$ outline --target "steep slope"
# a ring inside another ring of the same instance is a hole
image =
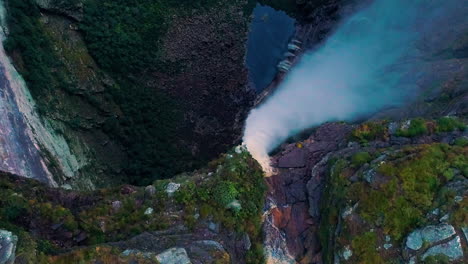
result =
[[[266,180],[269,187],[266,203],[268,208],[264,228],[266,235],[265,245],[268,259],[275,263],[379,263],[386,263],[393,259],[408,260],[416,253],[405,248],[405,239],[414,229],[438,223],[439,218],[447,214],[441,221],[453,224],[459,237],[463,241],[462,228],[466,228],[466,209],[462,201],[468,196],[464,187],[467,180],[467,139],[466,124],[451,118],[442,118],[435,121],[417,119],[401,123],[381,121],[354,126],[341,123],[332,123],[321,126],[306,140],[282,146],[281,151],[273,157],[273,165],[279,172]],[[461,256],[450,257],[454,263],[462,262],[463,256],[460,244]],[[427,215],[438,207],[440,217]],[[422,256],[427,247],[415,254]]]
[[[5,46],[16,67],[25,79],[41,115],[57,133],[65,135],[72,154],[76,156],[80,165],[75,168],[72,177],[60,178],[60,184],[68,184],[75,188],[92,188],[125,181],[140,184],[148,183],[157,178],[166,178],[182,171],[199,166],[228,149],[240,136],[244,117],[253,100],[254,94],[247,85],[247,75],[244,63],[246,34],[253,3],[245,1],[202,1],[180,5],[172,1],[124,1],[118,5],[112,1],[22,1],[6,1],[9,32]],[[127,8],[135,8],[144,13],[137,23],[128,17]]]
[[[262,173],[258,165],[245,150],[239,147],[234,151],[217,159],[204,169],[176,177],[170,181],[157,181],[145,188],[127,185],[90,192],[79,192],[47,187],[36,181],[4,173],[0,174],[0,228],[10,230],[18,239],[15,263],[136,263],[189,263],[262,263],[261,209],[263,202],[264,189]],[[8,252],[0,251],[0,260],[9,258]],[[4,238],[0,236],[0,244],[12,242]]]

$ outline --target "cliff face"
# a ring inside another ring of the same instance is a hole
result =
[[[266,179],[268,186],[266,220],[264,224],[267,258],[273,263],[383,263],[392,259],[404,261],[425,259],[440,254],[454,263],[463,262],[463,252],[466,242],[462,231],[468,224],[464,201],[468,198],[465,187],[467,180],[467,132],[461,132],[467,125],[449,118],[442,118],[437,121],[421,120],[399,123],[380,122],[363,124],[359,126],[335,123],[327,124],[320,127],[306,140],[282,146],[281,151],[273,157],[273,166],[278,169],[278,174]],[[425,227],[428,233],[444,224],[454,231],[445,237],[438,234],[423,248],[411,249],[411,234]],[[449,238],[459,241],[446,246],[434,247]]]
[[[19,71],[23,71],[33,88],[43,120],[39,122],[34,103],[24,104],[40,126],[29,130],[48,139],[36,138],[50,147],[59,142],[61,147],[48,155],[35,154],[51,169],[57,169],[54,181],[80,189],[107,188],[84,192],[50,188],[40,182],[0,172],[0,263],[16,259],[16,263],[261,263],[271,263],[465,263],[467,258],[468,232],[467,198],[468,158],[466,60],[466,39],[448,39],[437,35],[431,40],[440,44],[435,57],[421,65],[420,80],[421,96],[411,104],[380,112],[366,122],[354,124],[328,123],[303,133],[284,144],[272,155],[272,164],[278,173],[265,179],[259,166],[242,147],[236,148],[197,171],[180,174],[168,180],[152,181],[151,177],[174,175],[151,167],[173,167],[180,162],[197,163],[187,157],[166,155],[167,150],[173,148],[206,159],[226,149],[239,136],[243,118],[254,97],[247,87],[243,62],[246,27],[250,5],[245,1],[219,1],[217,6],[207,8],[195,7],[186,13],[171,13],[171,23],[159,41],[159,67],[119,76],[103,65],[90,49],[97,49],[84,35],[93,28],[81,29],[86,12],[82,1],[37,0],[38,12],[30,14],[40,34],[31,39],[47,41],[36,50],[29,50],[21,41],[10,43],[9,51]],[[305,9],[294,37],[302,40],[303,50],[314,48],[329,34],[342,16],[355,8],[350,1],[328,1],[318,8],[309,1],[295,1]],[[45,69],[42,73],[52,72],[50,87],[34,86],[34,73],[25,62],[32,51],[42,54],[52,51],[54,61],[40,56]],[[169,113],[177,113],[181,116],[175,126],[156,110],[160,105],[173,107]],[[132,176],[152,175],[145,179],[146,187],[118,185]],[[171,128],[165,137],[153,132],[170,123]],[[71,161],[68,175],[59,158]],[[166,99],[150,97],[154,93],[163,93]],[[151,155],[142,155],[139,150],[148,150]],[[19,150],[9,149],[10,153],[21,154]],[[21,170],[9,170],[23,175]],[[293,1],[274,1],[289,4]],[[140,107],[146,104],[157,107]]]
[[[102,4],[94,1],[39,1],[23,0],[18,2],[6,1],[6,20],[10,28],[6,48],[19,72],[24,76],[41,117],[49,123],[52,129],[65,137],[71,154],[76,157],[77,163],[70,172],[56,172],[56,180],[60,185],[67,184],[75,188],[87,189],[127,181],[127,176],[134,182],[148,183],[157,178],[169,177],[184,170],[196,167],[228,149],[240,136],[244,118],[253,100],[254,94],[248,87],[246,70],[244,64],[245,42],[252,3],[247,1],[217,1],[180,7],[167,0],[167,14],[163,14],[164,26],[153,47],[139,47],[124,54],[150,54],[155,56],[154,65],[136,66],[141,58],[129,56],[128,71],[121,72],[105,63],[119,56],[99,56],[105,48],[93,37],[99,25],[90,23],[94,6]],[[112,44],[123,41],[110,38],[126,38],[125,32],[106,32]],[[109,23],[105,12],[95,23]],[[130,34],[140,34],[144,37],[147,32],[133,32],[132,25],[126,25]],[[165,164],[170,160],[178,162],[169,168]],[[50,159],[60,159],[53,152]],[[124,49],[132,47],[122,43]],[[147,1],[141,5],[153,5]],[[224,6],[220,13],[218,6]],[[130,22],[122,20],[121,25]]]

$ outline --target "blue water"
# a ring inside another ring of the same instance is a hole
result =
[[[277,70],[276,65],[283,59],[283,55],[287,50],[287,45],[290,38],[294,32],[294,26],[295,20],[282,11],[278,11],[268,6],[263,6],[258,3],[253,12],[254,17],[251,23],[248,37],[246,63],[249,70],[249,79],[254,84],[256,92],[260,92],[270,84],[276,74]]]

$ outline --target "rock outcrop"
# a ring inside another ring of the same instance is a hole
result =
[[[129,185],[89,192],[81,192],[48,187],[37,181],[0,172],[0,227],[7,226],[18,230],[17,263],[178,263],[182,264],[229,263],[249,263],[262,261],[261,208],[264,193],[262,172],[259,166],[242,147],[222,157],[203,169],[168,180],[157,181],[152,185],[144,187],[137,187]],[[14,258],[16,239],[10,232],[0,230],[0,260],[4,261]],[[225,207],[234,200],[242,207]]]
[[[466,190],[466,156],[466,138],[468,134],[453,127],[453,132],[440,132],[442,123],[449,119],[440,119],[436,121],[423,121],[424,127],[434,127],[418,135],[406,136],[419,122],[369,123],[357,126],[335,123],[322,125],[307,139],[281,147],[281,152],[272,157],[273,164],[278,170],[278,174],[266,179],[269,188],[266,204],[266,218],[264,226],[267,259],[273,263],[354,263],[373,259],[372,264],[395,258],[405,261],[444,256],[454,263],[459,263],[464,257],[463,250],[464,240],[463,229],[466,225],[466,212],[462,203],[468,198]],[[458,163],[446,155],[435,159],[439,162],[448,162],[433,175],[427,174],[431,167],[423,167],[439,151],[465,160]],[[422,181],[438,181],[429,194],[423,188],[410,185],[409,170],[414,171]],[[383,187],[389,197],[400,188],[404,190],[400,200],[384,202],[377,192],[383,192]],[[430,203],[445,209],[437,209],[437,215],[425,217],[431,210]],[[409,226],[417,227],[423,221],[429,224],[409,233]],[[450,200],[445,200],[439,196],[451,192]],[[392,215],[400,210],[410,210],[402,215]],[[394,167],[391,172],[384,171],[385,166]],[[411,207],[426,208],[411,211]],[[400,166],[403,174],[397,174]],[[466,125],[460,125],[461,130],[465,129]]]
[[[18,239],[16,235],[12,234],[12,232],[5,230],[0,230],[0,264],[10,264],[14,263],[15,259],[15,252]]]

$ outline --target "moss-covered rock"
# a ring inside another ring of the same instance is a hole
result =
[[[348,263],[387,263],[392,258],[403,260],[415,255],[406,251],[406,244],[413,250],[426,249],[437,241],[444,241],[456,235],[455,231],[466,225],[466,211],[461,203],[468,197],[463,182],[468,182],[464,171],[468,166],[468,148],[455,145],[434,143],[434,144],[403,147],[395,149],[386,149],[366,155],[366,162],[371,165],[363,166],[364,162],[357,162],[359,156],[365,156],[361,152],[333,161],[330,172],[322,210],[322,221],[320,232],[325,252],[324,256],[327,263],[335,259]],[[444,221],[443,214],[452,215],[448,224],[440,225],[441,229],[435,229],[439,221]],[[342,253],[347,247],[353,254],[345,259]],[[442,212],[433,217],[429,216],[435,208],[441,208]],[[424,256],[435,256],[439,249],[435,248]],[[449,256],[452,262],[461,259],[453,255]],[[448,229],[446,236],[441,230]],[[373,173],[369,179],[364,175]],[[431,229],[431,223],[436,225]]]

